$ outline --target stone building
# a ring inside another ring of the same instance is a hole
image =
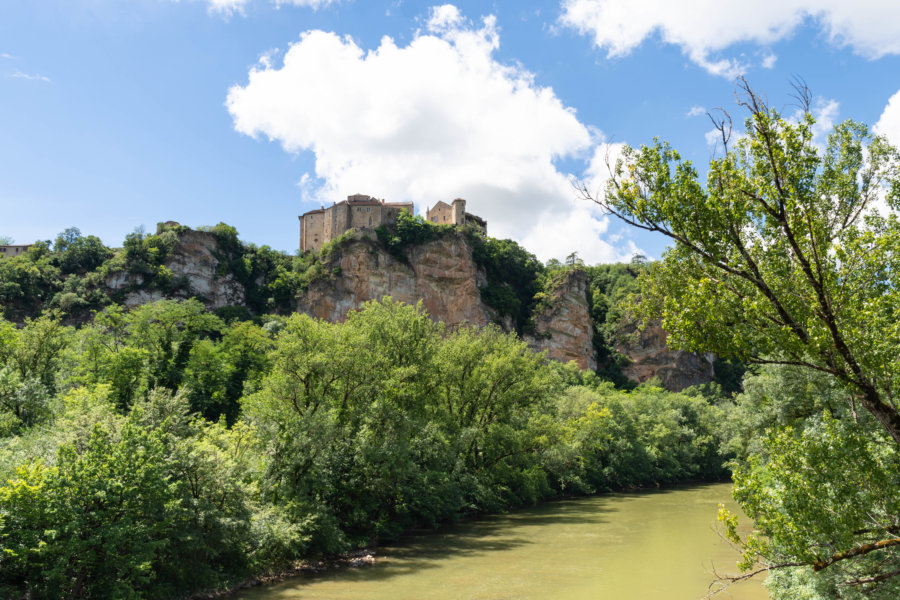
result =
[[[486,235],[486,221],[478,216],[465,212],[466,201],[458,197],[449,205],[441,200],[431,208],[426,210],[426,219],[430,222],[438,224],[467,225],[472,226],[479,230],[484,235]]]
[[[0,258],[13,257],[23,254],[33,245],[29,244],[11,244],[9,245],[0,245]]]
[[[350,229],[374,229],[383,224],[389,225],[394,223],[402,210],[406,210],[412,214],[414,210],[413,202],[399,203],[387,203],[363,194],[348,195],[347,200],[336,203],[327,208],[322,207],[299,216],[300,224],[300,251],[319,250],[323,244],[330,241]]]
[[[414,206],[412,202],[389,203],[363,194],[356,194],[327,208],[316,209],[299,216],[300,226],[300,251],[319,250],[321,246],[350,229],[374,229],[381,225],[393,225],[402,210],[407,210],[410,214],[414,214]],[[428,221],[439,224],[466,225],[474,226],[486,235],[486,221],[465,211],[465,200],[457,199],[452,202],[452,206],[444,202],[439,202],[426,212]]]

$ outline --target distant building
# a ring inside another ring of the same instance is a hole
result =
[[[402,203],[387,203],[363,194],[348,195],[347,200],[336,203],[329,207],[310,211],[300,216],[300,247],[302,251],[319,249],[325,244],[349,229],[374,229],[383,224],[394,224],[402,209],[413,214],[414,206],[412,202]]]
[[[475,215],[465,212],[466,200],[457,197],[449,206],[446,202],[440,201],[430,208],[426,210],[426,219],[430,222],[438,224],[447,224],[463,226],[468,225],[477,229],[485,236],[487,232],[487,224],[485,220]]]
[[[374,229],[381,225],[393,225],[403,209],[414,215],[414,204],[410,202],[390,203],[362,194],[356,194],[327,208],[316,209],[299,216],[300,226],[300,251],[319,250],[321,246],[350,229]],[[452,206],[444,202],[439,202],[426,212],[426,219],[432,223],[455,225],[471,225],[486,235],[486,221],[465,211],[466,200],[457,199],[452,202]]]
[[[13,257],[23,254],[33,245],[31,244],[26,244],[20,245],[12,244],[10,245],[0,245],[0,258]]]

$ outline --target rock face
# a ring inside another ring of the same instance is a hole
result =
[[[184,280],[186,287],[172,295],[186,298],[200,296],[208,307],[213,309],[231,305],[243,305],[246,300],[246,292],[243,285],[233,279],[230,275],[220,276],[217,271],[219,264],[216,254],[218,248],[216,235],[191,229],[179,233],[178,243],[164,262],[164,266],[171,271],[176,280]],[[128,308],[172,296],[158,290],[152,291],[137,289],[126,294],[124,302]],[[132,286],[140,286],[143,282],[143,276],[120,273],[110,277],[106,282],[109,289],[118,290]]]
[[[658,377],[664,388],[673,391],[679,391],[687,387],[711,382],[715,375],[713,365],[715,358],[713,354],[700,354],[669,349],[666,344],[667,334],[658,323],[651,323],[642,332],[632,328],[627,337],[632,338],[616,347],[616,350],[629,357],[633,362],[623,371],[627,377],[639,383]]]
[[[463,323],[482,325],[497,321],[496,316],[482,301],[478,287],[485,281],[472,257],[472,249],[463,234],[450,235],[409,249],[409,263],[403,262],[384,250],[377,242],[357,232],[352,240],[336,250],[326,268],[336,275],[313,283],[298,300],[297,311],[328,321],[344,321],[348,312],[359,308],[364,302],[386,296],[411,304],[421,301],[431,316],[452,326]],[[535,319],[535,335],[526,338],[530,346],[538,351],[547,350],[549,358],[564,362],[574,360],[582,368],[595,369],[591,321],[588,306],[588,281],[583,271],[573,271],[556,287],[548,304]],[[506,322],[503,329],[511,330],[511,324]]]
[[[326,279],[313,282],[298,300],[297,311],[328,321],[343,321],[349,311],[357,309],[365,302],[390,296],[399,301],[415,305],[420,299],[430,315],[451,325],[463,323],[484,325],[492,321],[492,311],[481,301],[478,284],[482,277],[473,261],[471,248],[464,235],[452,235],[410,248],[408,264],[391,255],[375,241],[357,232],[352,239],[335,250],[325,269],[337,274]]]
[[[357,309],[365,302],[390,296],[409,305],[421,301],[431,317],[453,326],[465,323],[480,326],[500,321],[505,331],[512,331],[511,320],[499,321],[495,312],[482,302],[479,287],[486,283],[484,275],[475,264],[468,239],[461,232],[408,248],[408,261],[399,260],[375,240],[358,231],[352,238],[336,247],[325,265],[326,276],[310,284],[297,300],[296,310],[330,322],[344,321],[349,311]],[[166,297],[201,297],[210,309],[246,303],[246,289],[230,275],[220,275],[217,240],[215,234],[183,229],[178,236],[178,242],[164,263],[175,280],[185,284],[172,293],[142,288],[143,276],[120,273],[108,277],[106,284],[111,290],[128,290],[123,303],[132,307]],[[563,362],[574,360],[582,369],[596,370],[589,305],[590,287],[584,271],[571,270],[554,288],[534,316],[534,334],[524,338],[534,350],[547,352],[549,358]],[[640,383],[657,376],[668,390],[678,390],[713,380],[713,357],[669,350],[666,346],[666,334],[657,324],[638,333],[632,328],[630,339],[616,348],[634,362],[625,369],[626,376]]]
[[[566,273],[565,279],[553,289],[550,304],[534,316],[535,334],[527,338],[530,346],[538,351],[547,351],[549,358],[565,363],[574,360],[581,369],[596,370],[597,365],[594,357],[593,340],[593,330],[589,310],[588,295],[590,291],[586,274],[581,270],[573,270]]]

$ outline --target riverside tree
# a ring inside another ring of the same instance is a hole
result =
[[[645,318],[661,318],[671,346],[765,364],[787,365],[816,371],[841,384],[846,418],[859,426],[820,419],[815,433],[782,427],[774,433],[756,467],[736,475],[746,494],[739,499],[763,535],[744,543],[745,550],[766,567],[807,565],[816,571],[875,553],[868,570],[846,580],[859,586],[876,585],[900,574],[891,549],[899,545],[897,512],[873,504],[865,526],[820,512],[810,521],[814,495],[800,502],[799,488],[810,478],[790,476],[810,468],[829,470],[827,480],[838,486],[841,473],[854,468],[867,469],[866,481],[898,481],[897,446],[900,441],[900,414],[895,400],[900,389],[900,219],[900,161],[897,150],[859,123],[847,121],[834,127],[823,149],[817,142],[807,89],[798,87],[801,110],[797,120],[784,118],[742,80],[737,102],[748,114],[745,134],[729,146],[730,118],[717,121],[725,152],[710,162],[705,186],[697,170],[666,143],[626,149],[614,166],[605,196],[595,197],[582,185],[581,193],[630,225],[668,236],[674,244],[643,280],[639,313]],[[860,406],[871,416],[871,427],[856,411]],[[838,439],[846,443],[838,453],[835,448]]]

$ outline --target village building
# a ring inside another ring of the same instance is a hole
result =
[[[466,225],[471,226],[480,231],[485,236],[487,232],[487,224],[485,220],[475,215],[465,212],[466,203],[465,199],[457,198],[449,205],[442,201],[437,202],[434,206],[426,210],[426,220],[433,223],[440,224],[448,224],[462,226]]]
[[[414,215],[414,204],[410,202],[389,203],[363,194],[355,194],[326,208],[315,209],[299,216],[300,226],[300,251],[318,251],[322,246],[348,230],[373,230],[382,225],[394,225],[401,211],[405,210]],[[486,222],[479,217],[465,212],[465,199],[455,199],[452,206],[440,201],[425,213],[427,220],[434,223],[457,225],[472,225],[486,235]]]
[[[33,245],[31,244],[10,244],[8,245],[0,245],[0,258],[13,257],[23,254]]]

